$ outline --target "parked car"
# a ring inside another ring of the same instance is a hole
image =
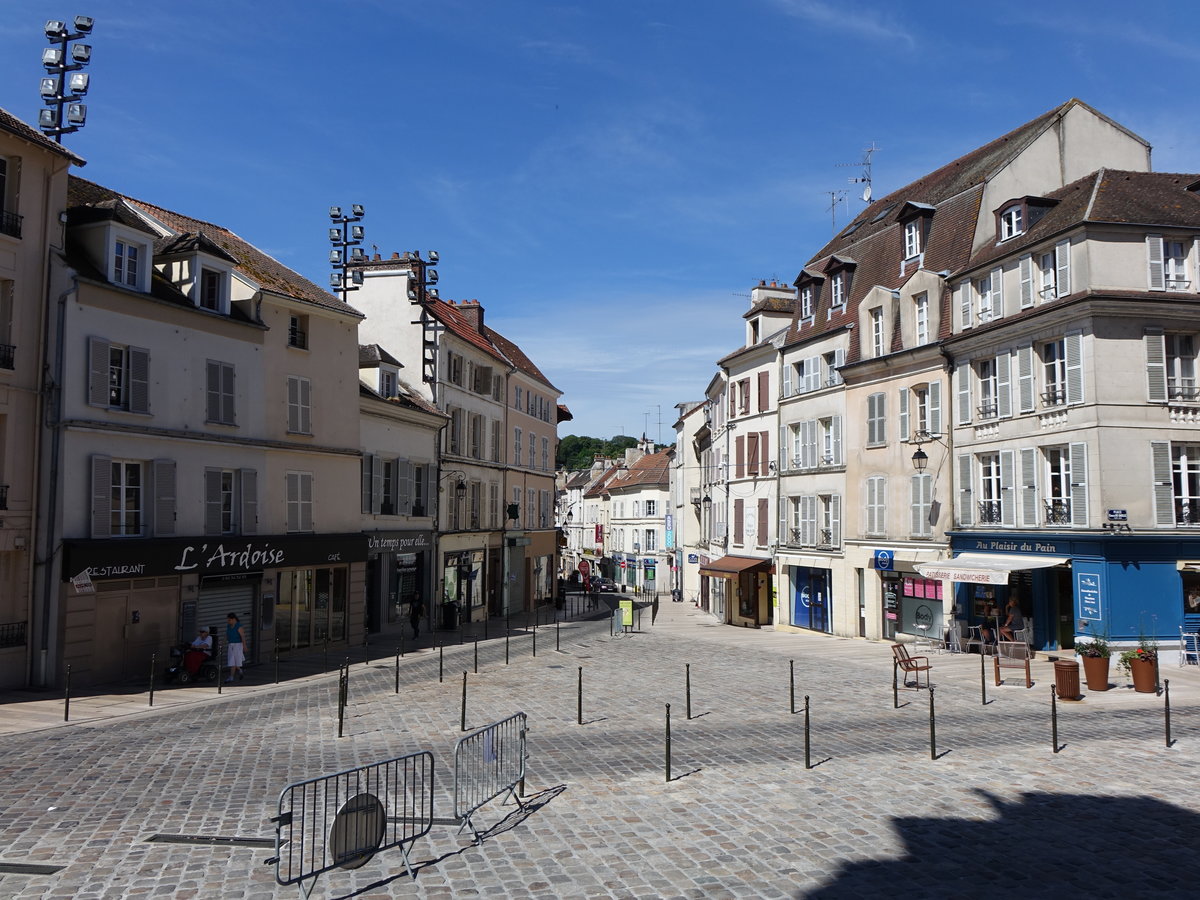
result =
[[[596,592],[620,592],[620,588],[612,578],[606,577],[593,576],[592,581],[592,590]]]

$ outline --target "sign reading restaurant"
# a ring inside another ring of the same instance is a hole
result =
[[[188,574],[213,575],[260,572],[264,569],[324,565],[365,561],[367,557],[367,537],[359,534],[289,535],[244,537],[234,536],[203,538],[132,540],[119,539],[64,541],[62,580],[69,580],[85,572],[92,580]]]

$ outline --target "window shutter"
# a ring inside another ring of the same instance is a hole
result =
[[[831,538],[831,546],[837,548],[841,546],[841,495],[835,494],[829,498],[830,508]]]
[[[1001,318],[1004,314],[1004,296],[1002,287],[1003,283],[1003,270],[1000,266],[992,270],[991,281],[992,319]]]
[[[1014,492],[1015,470],[1015,452],[1011,450],[1000,451],[1001,497],[1001,517],[1003,525],[1011,527],[1015,525],[1015,496]]]
[[[768,410],[769,406],[769,372],[765,371],[758,372],[758,411],[761,412]]]
[[[748,474],[754,476],[759,474],[759,432],[750,432],[746,438],[746,451]]]
[[[242,535],[252,535],[257,533],[257,470],[250,468],[239,469],[240,493],[240,514],[240,530]]]
[[[768,474],[770,470],[769,461],[770,463],[769,444],[769,431],[762,431],[760,434],[759,444],[760,450],[760,472],[764,475]]]
[[[221,406],[220,364],[210,360],[206,364],[206,419],[210,422],[220,422]]]
[[[1174,497],[1173,489],[1170,441],[1151,441],[1153,489],[1155,516],[1155,524],[1161,526],[1173,526],[1175,522]]]
[[[783,394],[784,398],[792,396],[792,376],[793,366],[789,363],[784,363],[782,370]]]
[[[790,543],[790,537],[788,529],[787,516],[787,500],[783,497],[779,497],[777,501],[779,508],[779,517],[777,537],[777,545],[781,546]]]
[[[1071,472],[1071,522],[1073,526],[1086,528],[1088,524],[1088,470],[1087,443],[1070,443],[1069,449]]]
[[[735,477],[740,478],[745,477],[745,439],[742,435],[735,438]]]
[[[1082,368],[1082,331],[1073,331],[1067,333],[1064,338],[1065,352],[1065,359],[1066,397],[1068,404],[1082,403],[1084,399],[1084,386]]]
[[[769,498],[760,498],[758,501],[758,521],[757,523],[758,531],[756,543],[760,546],[769,546]]]
[[[965,362],[959,364],[956,373],[958,385],[958,424],[971,424],[971,384],[970,380],[971,366]]]
[[[817,435],[817,420],[806,420],[801,426],[803,446],[802,455],[802,468],[809,469],[816,467],[818,458]]]
[[[158,459],[151,464],[152,474],[154,519],[153,524],[153,533],[158,536],[170,536],[175,534],[176,522],[176,464],[174,460]]]
[[[876,492],[876,481],[875,477],[868,477],[865,481],[865,488],[864,492],[865,502],[864,516],[865,526],[865,533],[869,535],[876,533],[875,514]]]
[[[149,351],[143,348],[130,347],[128,351],[129,356],[130,390],[129,408],[131,412],[149,413],[148,383]]]
[[[1159,291],[1165,290],[1165,275],[1163,239],[1161,235],[1146,235],[1148,275],[1148,285],[1150,290]]]
[[[819,389],[822,385],[821,377],[822,363],[822,358],[818,356],[810,357],[806,369],[806,391],[814,391]]]
[[[902,441],[908,441],[910,437],[909,404],[909,391],[907,387],[903,387],[898,390],[899,410],[899,439]]]
[[[106,407],[110,406],[109,397],[109,357],[110,345],[108,341],[101,338],[91,337],[88,342],[89,348],[88,403],[93,406]]]
[[[960,285],[960,324],[962,329],[969,329],[972,325],[972,286],[969,278]]]
[[[731,382],[727,384],[728,406],[728,415],[731,420],[736,414],[736,403],[734,386]]]
[[[744,500],[740,498],[734,500],[734,543],[738,545],[744,544]]]
[[[300,485],[299,498],[301,503],[300,514],[300,526],[302,531],[309,532],[313,531],[313,517],[312,513],[313,495],[313,479],[310,473],[302,473],[299,478]]]
[[[1009,351],[1003,351],[996,357],[997,387],[997,416],[1002,417],[1012,417],[1011,363],[1011,355]]]
[[[959,471],[959,524],[963,526],[969,526],[973,524],[972,466],[971,461],[971,455],[963,454],[958,457]]]
[[[204,472],[204,497],[205,501],[204,522],[204,534],[209,535],[218,535],[222,533],[221,524],[221,469],[206,468]]]
[[[374,459],[372,454],[364,454],[361,463],[360,509],[363,514],[371,514],[372,510]]]
[[[910,534],[915,536],[924,534],[925,520],[928,514],[923,502],[924,486],[923,482],[929,477],[919,474],[911,477],[910,484]]]
[[[311,425],[311,382],[307,379],[301,379],[299,383],[300,413],[300,421],[302,433],[311,434],[312,430]],[[311,493],[311,482],[309,488]]]
[[[222,422],[231,425],[236,424],[235,409],[235,370],[233,365],[225,365],[222,372],[223,412]]]
[[[1055,246],[1056,286],[1056,297],[1064,297],[1071,293],[1070,253],[1071,249],[1071,244],[1070,240],[1059,241]]]
[[[1155,402],[1164,402],[1168,399],[1166,379],[1165,337],[1161,329],[1146,329],[1144,333],[1144,343],[1146,359],[1148,400]]]
[[[941,388],[942,384],[939,378],[928,383],[929,432],[933,435],[939,435],[943,433],[942,420]]]
[[[800,541],[802,545],[813,546],[816,542],[816,499],[815,495],[805,495],[800,497]]]
[[[1017,348],[1018,411],[1022,413],[1033,412],[1035,408],[1035,380],[1033,360],[1033,345],[1025,345]]]
[[[287,430],[293,433],[300,431],[299,396],[299,379],[295,377],[288,377],[287,382],[287,401],[288,407]],[[369,505],[364,504],[363,512],[369,512]]]
[[[788,458],[788,426],[781,424],[779,433],[778,456],[778,465],[781,472],[791,468],[790,462]]]
[[[111,537],[111,494],[112,462],[111,457],[102,455],[93,455],[91,459],[92,475],[92,523],[91,534],[92,538],[104,538]],[[66,573],[72,575],[78,573]]]
[[[831,420],[832,443],[833,457],[833,465],[844,465],[842,426],[842,416],[834,416]]]
[[[394,462],[395,472],[395,483],[396,503],[395,507],[397,514],[407,516],[412,514],[414,489],[413,491],[414,469],[411,461],[397,458]]]
[[[1032,256],[1027,254],[1021,257],[1019,261],[1020,289],[1020,305],[1022,309],[1030,307],[1034,304]]]
[[[834,351],[833,365],[834,371],[832,371],[830,379],[833,384],[842,384],[843,380],[838,370],[845,364],[845,348],[836,348]]]
[[[383,457],[374,454],[371,458],[371,482],[370,513],[379,515],[382,511],[383,491]]]
[[[1039,525],[1037,486],[1037,450],[1030,448],[1024,448],[1020,450],[1021,482],[1020,486],[1021,498],[1021,524],[1027,527],[1033,527]]]

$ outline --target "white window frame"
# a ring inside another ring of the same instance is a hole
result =
[[[800,289],[801,309],[801,319],[811,321],[814,316],[814,290],[812,285],[806,285]]]
[[[882,307],[876,307],[869,310],[872,356],[877,357],[884,356],[885,348],[884,319],[884,311]]]
[[[845,307],[846,301],[846,289],[845,272],[838,272],[832,275],[830,283],[831,289],[831,303],[829,313],[831,315],[835,312],[840,311]]]
[[[233,426],[237,425],[235,408],[236,392],[236,380],[235,367],[229,363],[208,359],[206,363],[206,423]]]
[[[285,477],[286,529],[288,533],[310,533],[314,531],[313,518],[313,473],[302,471],[286,471]]]
[[[1182,333],[1167,333],[1163,336],[1165,355],[1167,394],[1168,400],[1185,401],[1194,401],[1200,398],[1198,389],[1196,372],[1197,368],[1196,339],[1195,335]]]
[[[1045,509],[1043,514],[1045,525],[1072,525],[1072,479],[1070,447],[1066,445],[1054,445],[1042,448],[1042,455],[1045,477],[1043,488]]]
[[[1053,407],[1065,405],[1067,401],[1066,338],[1043,342],[1037,349],[1042,371],[1042,392],[1041,399],[1043,407]]]
[[[140,537],[146,534],[148,487],[146,480],[148,468],[142,460],[112,459],[110,463],[110,535],[115,538],[122,537]],[[127,475],[137,472],[136,484],[131,482]]]
[[[1018,203],[1007,207],[1000,213],[1000,241],[1006,241],[1024,233],[1024,211],[1022,205]]]
[[[998,394],[999,384],[998,367],[996,359],[991,357],[979,360],[975,364],[975,373],[978,386],[979,405],[976,411],[980,419],[991,419],[999,416],[999,399]]]
[[[922,221],[918,218],[905,223],[904,230],[905,260],[911,260],[919,256],[922,251]]]
[[[929,305],[927,293],[923,292],[914,297],[915,342],[919,346],[929,342]]]
[[[287,433],[312,435],[311,415],[312,411],[311,398],[311,380],[302,376],[289,375],[287,379]]]

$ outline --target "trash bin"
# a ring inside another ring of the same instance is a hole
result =
[[[1080,700],[1080,676],[1079,663],[1075,660],[1056,659],[1054,663],[1055,683],[1056,692],[1059,699],[1068,700]]]
[[[453,601],[445,602],[441,605],[441,623],[440,628],[443,630],[454,630],[458,629],[459,608],[457,603]],[[1078,684],[1078,677],[1075,682]]]

